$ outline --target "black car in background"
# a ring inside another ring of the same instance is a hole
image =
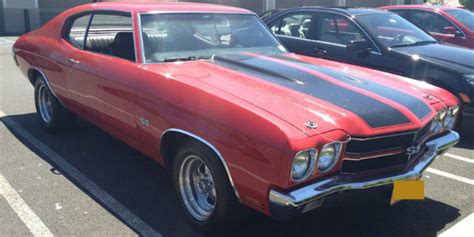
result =
[[[432,84],[446,89],[456,95],[463,104],[464,118],[474,118],[474,50],[441,44],[428,34],[400,16],[395,13],[372,9],[329,7],[302,7],[281,11],[264,20],[269,27],[287,47],[291,51],[295,53],[364,66],[425,81]]]

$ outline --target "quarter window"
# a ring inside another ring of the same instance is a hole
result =
[[[318,40],[344,45],[348,45],[351,41],[356,40],[365,40],[360,30],[351,22],[347,19],[339,16],[326,14],[321,16],[318,29],[317,30]]]
[[[74,46],[78,48],[82,49],[84,45],[84,39],[86,34],[86,30],[89,22],[90,17],[90,13],[76,18],[72,20],[72,23],[65,37],[67,41],[71,43]]]
[[[308,13],[297,13],[299,14],[294,14],[286,16],[273,26],[271,28],[274,34],[283,35],[300,38],[305,38],[310,39],[310,30],[312,23],[313,15]]]
[[[90,27],[86,38],[85,49],[91,51],[121,58],[132,61],[135,61],[135,56],[132,20],[131,15],[126,13],[122,14],[115,13],[111,14],[99,13],[93,13],[92,19]]]

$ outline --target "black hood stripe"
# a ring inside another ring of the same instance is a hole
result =
[[[214,57],[213,63],[221,66],[230,69],[261,79],[286,87],[328,102],[337,106],[345,109],[357,115],[365,121],[371,128],[378,128],[398,125],[410,123],[410,120],[406,116],[396,109],[382,102],[368,96],[340,86],[318,77],[312,74],[283,64],[260,58],[240,54],[238,55],[231,55]]]
[[[418,98],[415,97],[409,94],[384,85],[358,77],[357,77],[340,72],[338,72],[332,69],[308,63],[297,59],[291,58],[282,55],[272,56],[274,58],[294,63],[309,69],[323,73],[329,76],[342,82],[359,88],[373,93],[386,98],[395,102],[403,106],[412,112],[417,118],[421,120],[430,114],[431,110],[429,106]]]

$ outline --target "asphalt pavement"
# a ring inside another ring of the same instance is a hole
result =
[[[180,209],[168,172],[148,158],[92,125],[82,122],[73,130],[55,135],[48,134],[41,128],[34,109],[33,88],[16,67],[11,56],[11,46],[16,38],[3,36],[0,40],[0,173],[0,236],[135,236],[139,235],[156,236],[201,236],[186,221]],[[438,236],[474,236],[474,128],[462,128],[462,141],[446,155],[437,159],[425,174],[426,197],[424,201],[403,201],[393,206],[371,203],[323,209],[288,222],[278,222],[259,214],[252,215],[251,220],[225,236]]]

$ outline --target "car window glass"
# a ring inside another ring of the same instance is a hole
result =
[[[443,17],[441,15],[429,12],[428,12],[417,11],[412,13],[411,19],[414,24],[425,30],[429,32],[436,33],[445,33],[445,28],[448,27],[453,26],[450,22]]]
[[[89,22],[90,17],[90,14],[85,15],[74,19],[69,30],[66,35],[66,40],[76,47],[82,49],[84,45],[84,40],[86,32],[86,29]]]
[[[453,17],[460,22],[460,23],[469,28],[472,30],[474,30],[474,13],[467,10],[461,9],[456,9],[454,10],[448,10],[446,11],[449,15]]]
[[[97,13],[93,14],[91,23],[86,40],[85,49],[91,51],[126,59],[131,61],[135,61],[135,56],[132,23],[132,19],[130,15],[114,14],[104,14]]]
[[[281,23],[277,26],[271,26],[272,31],[276,34],[289,36],[301,38],[310,38],[309,36],[312,20],[312,14],[306,13],[300,13],[296,14],[286,15],[279,23]]]
[[[394,10],[391,9],[389,10],[398,14],[404,18],[407,19],[409,18],[409,11],[407,10],[394,9]]]
[[[250,52],[268,55],[282,54],[288,52],[278,41],[262,22],[253,14],[209,13],[178,14],[176,13],[162,14],[151,13],[141,15],[141,25],[145,59],[146,63],[165,62],[178,58],[210,58],[221,55],[240,52]]]
[[[321,16],[318,29],[317,28],[319,40],[339,44],[344,45],[348,45],[352,41],[360,40],[364,40],[363,34],[361,32],[355,25],[346,18],[334,15],[326,14]]]
[[[375,13],[373,14],[365,14],[357,15],[356,19],[374,39],[388,47],[399,47],[405,45],[411,45],[423,42],[435,43],[436,41],[434,38],[407,20],[394,13],[389,14],[383,13]]]

